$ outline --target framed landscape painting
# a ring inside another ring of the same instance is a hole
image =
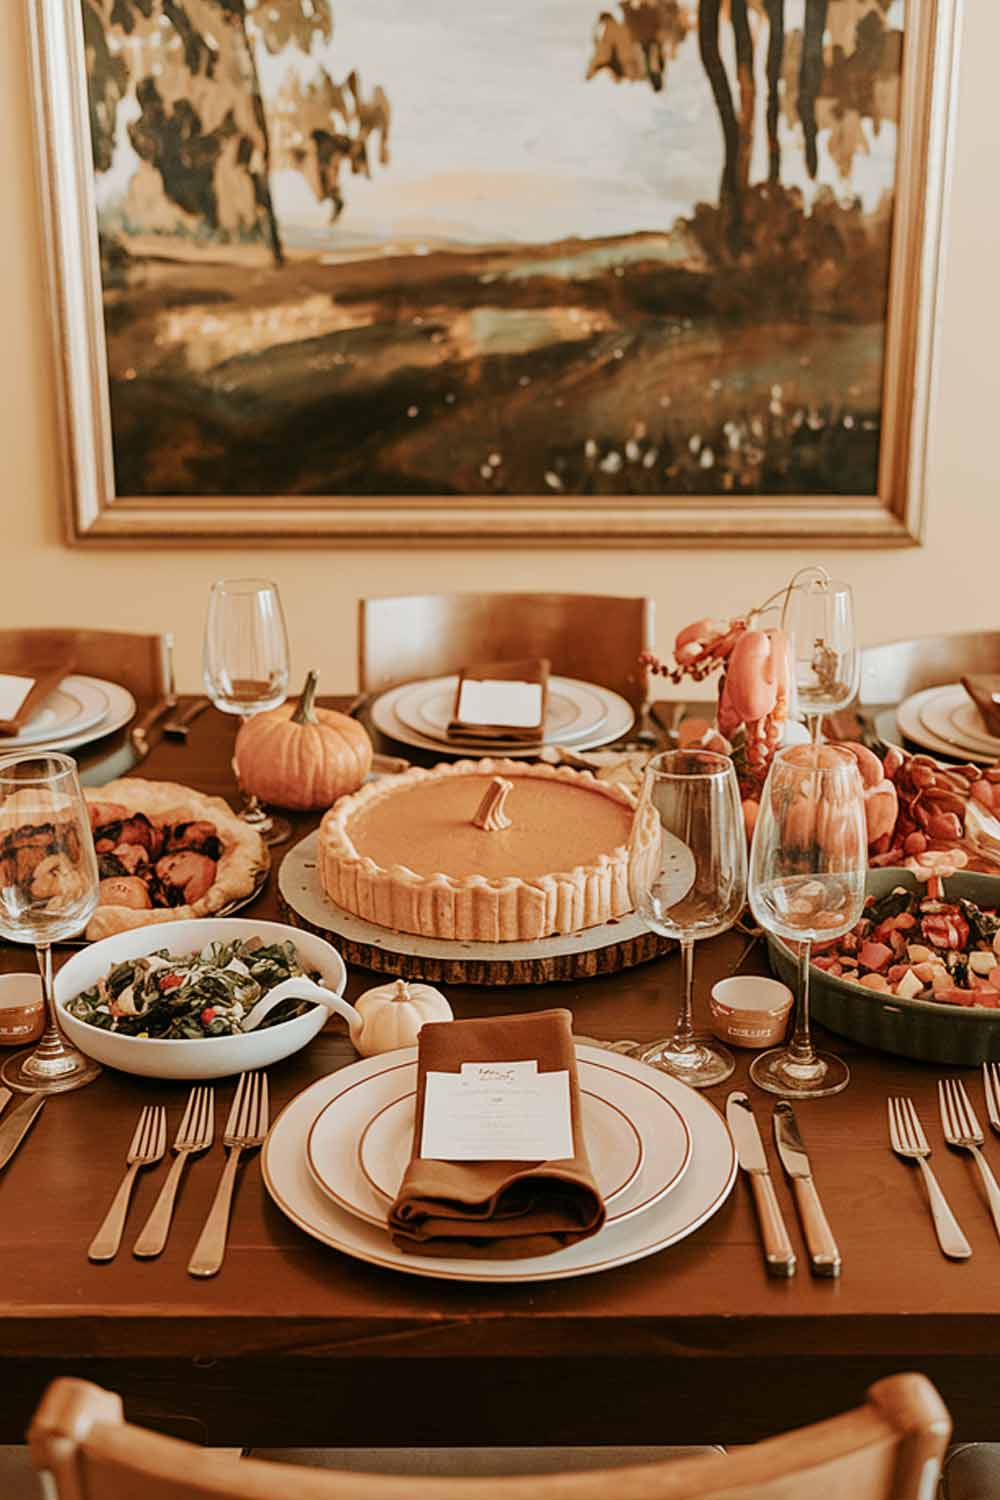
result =
[[[377,541],[608,544],[854,540],[884,546],[921,540],[923,462],[956,29],[955,0],[604,0],[325,0],[29,0],[63,392],[70,537],[87,543]]]

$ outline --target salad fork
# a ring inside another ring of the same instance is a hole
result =
[[[983,1062],[982,1067],[984,1089],[989,1120],[994,1132],[1000,1135],[1000,1071],[996,1063]]]
[[[938,1082],[939,1104],[943,1132],[947,1143],[954,1148],[969,1151],[976,1163],[986,1192],[989,1206],[997,1231],[1000,1235],[1000,1188],[990,1167],[980,1149],[984,1142],[984,1136],[964,1086],[960,1080],[950,1079]]]
[[[175,1158],[155,1204],[133,1248],[133,1254],[140,1258],[154,1257],[162,1252],[166,1242],[180,1180],[189,1157],[211,1148],[214,1131],[214,1096],[212,1087],[197,1087],[191,1089],[185,1110],[173,1144]]]
[[[207,1277],[217,1273],[224,1258],[234,1184],[240,1157],[243,1151],[260,1147],[267,1133],[269,1118],[268,1084],[266,1075],[256,1071],[241,1075],[227,1122],[223,1140],[229,1154],[211,1209],[187,1269],[192,1276]]]
[[[927,1140],[912,1102],[907,1096],[888,1099],[889,1134],[893,1151],[903,1158],[916,1160],[926,1184],[932,1218],[942,1252],[951,1258],[964,1259],[972,1255],[972,1250],[960,1228],[926,1159],[931,1154]]]
[[[141,1167],[156,1164],[166,1151],[166,1112],[163,1106],[146,1106],[142,1110],[127,1153],[127,1170],[106,1217],[89,1247],[88,1255],[91,1260],[102,1261],[113,1259],[119,1247],[136,1175]]]

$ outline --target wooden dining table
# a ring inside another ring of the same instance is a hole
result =
[[[851,1064],[851,1084],[841,1095],[797,1107],[820,1192],[844,1259],[839,1280],[811,1277],[791,1194],[770,1141],[771,1099],[748,1083],[749,1053],[740,1052],[734,1077],[706,1094],[721,1109],[731,1088],[745,1088],[752,1098],[799,1263],[789,1281],[766,1276],[748,1184],[742,1174],[721,1210],[687,1239],[634,1264],[574,1279],[506,1285],[435,1281],[370,1266],[317,1243],[287,1219],[266,1193],[256,1154],[241,1168],[224,1266],[214,1279],[194,1280],[185,1269],[223,1168],[221,1129],[234,1084],[218,1083],[216,1145],[187,1170],[167,1248],[158,1260],[137,1261],[129,1249],[159,1190],[165,1167],[141,1173],[122,1248],[110,1264],[90,1264],[86,1249],[122,1175],[128,1141],[142,1105],[163,1102],[174,1132],[187,1088],[106,1070],[85,1089],[52,1098],[0,1179],[0,1443],[19,1442],[46,1383],[61,1373],[88,1378],[123,1394],[128,1418],[192,1440],[224,1445],[393,1446],[745,1442],[855,1405],[870,1382],[893,1371],[923,1370],[943,1393],[960,1439],[1000,1437],[1000,1245],[972,1161],[945,1148],[937,1115],[936,1081],[946,1070],[826,1038]],[[671,1030],[679,996],[679,960],[671,954],[619,973],[567,983],[500,989],[448,986],[448,998],[460,1018],[568,1006],[578,1034],[603,1040],[652,1039]],[[948,1262],[937,1248],[920,1175],[888,1150],[885,1101],[891,1093],[913,1097],[934,1149],[933,1166],[974,1250],[968,1262]],[[186,745],[162,739],[134,773],[235,798],[231,759],[234,723],[212,709],[196,720]],[[269,1071],[273,1115],[303,1088],[356,1057],[341,1022],[336,1021],[306,1048]],[[695,984],[700,1021],[712,983],[734,970],[767,973],[764,945],[733,932],[698,945]],[[274,850],[272,878],[244,915],[278,919],[277,866],[288,846]],[[0,971],[32,969],[29,949],[0,946]],[[350,973],[349,998],[380,980],[357,968]],[[966,1069],[965,1080],[983,1115],[980,1080]],[[297,815],[293,841],[312,829],[317,818]],[[1000,1169],[1000,1141],[988,1141],[985,1152]]]

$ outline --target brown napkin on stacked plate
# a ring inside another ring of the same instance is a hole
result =
[[[418,1072],[414,1151],[389,1216],[389,1231],[396,1247],[417,1254],[495,1258],[529,1257],[553,1253],[597,1232],[605,1222],[605,1208],[591,1171],[582,1134],[580,1099],[570,1013],[561,1008],[535,1014],[424,1024],[418,1039]],[[575,1155],[569,1159],[536,1163],[501,1161],[445,1162],[419,1156],[423,1127],[426,1072],[460,1072],[463,1062],[511,1062],[536,1059],[539,1072],[568,1071]]]
[[[8,675],[24,680],[20,687],[25,694],[15,712],[7,718],[0,718],[0,735],[15,735],[21,732],[42,706],[45,700],[73,670],[74,662],[70,652],[50,653],[46,658],[31,660],[22,653],[0,653],[0,675]]]
[[[993,694],[1000,694],[1000,675],[977,675],[963,676],[961,680],[963,685],[978,709],[983,719],[988,733],[993,736],[1000,738],[1000,705],[994,699]]]
[[[460,673],[448,734],[448,738],[473,744],[479,741],[501,739],[530,744],[541,743],[543,739],[548,694],[549,660],[541,658],[479,663],[468,666]],[[488,721],[463,715],[462,704],[465,683],[475,684],[488,682],[529,684],[540,688],[537,719],[528,725],[505,721],[499,716]]]

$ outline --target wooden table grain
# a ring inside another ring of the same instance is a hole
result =
[[[120,1176],[129,1134],[141,1104],[163,1101],[175,1128],[186,1090],[107,1071],[85,1090],[52,1099],[0,1181],[0,1442],[18,1442],[45,1383],[60,1372],[81,1375],[123,1392],[129,1417],[193,1439],[221,1444],[390,1445],[747,1441],[855,1404],[868,1382],[892,1371],[922,1369],[941,1389],[962,1439],[997,1437],[996,1392],[1000,1375],[1000,1247],[972,1163],[944,1148],[935,1111],[937,1069],[835,1042],[853,1069],[847,1092],[798,1108],[820,1189],[845,1261],[839,1282],[811,1278],[791,1195],[769,1145],[770,1100],[749,1086],[771,1153],[777,1191],[799,1255],[799,1273],[786,1283],[765,1277],[749,1193],[742,1178],[720,1213],[688,1239],[644,1261],[605,1273],[556,1283],[484,1287],[411,1278],[350,1260],[311,1240],[283,1217],[264,1191],[256,1157],[241,1171],[225,1267],[212,1281],[196,1282],[184,1271],[222,1169],[221,1145],[188,1168],[166,1252],[158,1261],[136,1261],[128,1249],[159,1189],[162,1171],[141,1175],[122,1250],[110,1265],[90,1265],[85,1249]],[[471,1016],[566,1005],[580,1035],[651,1039],[670,1027],[679,994],[679,961],[672,955],[616,976],[523,990],[448,989],[456,1015]],[[934,1167],[975,1252],[966,1263],[947,1263],[938,1251],[918,1174],[887,1150],[885,1100],[890,1092],[913,1095],[934,1147]],[[195,722],[187,746],[163,741],[136,772],[234,797],[229,761],[233,726],[213,709]],[[304,1052],[269,1070],[275,1112],[305,1086],[355,1056],[337,1022]],[[697,1004],[738,959],[745,939],[733,933],[698,946]],[[733,1079],[707,1095],[721,1107],[730,1088],[748,1087],[746,1053]],[[0,970],[30,969],[29,951],[3,945]],[[275,876],[247,914],[276,917]],[[758,944],[743,967],[764,972],[767,958]],[[377,979],[354,971],[348,993],[353,996]],[[217,1087],[220,1120],[233,1085]],[[297,837],[315,825],[311,817],[295,817]]]

